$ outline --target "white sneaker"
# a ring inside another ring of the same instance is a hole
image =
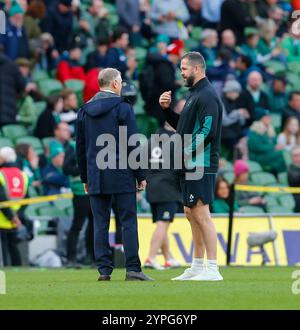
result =
[[[170,280],[177,281],[182,281],[189,280],[194,277],[198,276],[200,274],[204,271],[204,266],[198,269],[191,268],[187,268],[180,276],[173,278]]]
[[[159,270],[164,270],[165,268],[160,265],[160,264],[155,261],[150,261],[152,260],[148,259],[145,261],[144,268],[147,268]]]
[[[208,268],[199,274],[191,278],[190,279],[190,280],[195,281],[222,281],[223,279],[223,278],[219,271],[218,267],[208,267]]]
[[[164,267],[167,269],[180,267],[180,262],[174,259],[168,259],[170,260],[166,261]]]

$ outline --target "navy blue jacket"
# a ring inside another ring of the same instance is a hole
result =
[[[126,169],[118,169],[119,154],[119,126],[127,126],[127,142],[131,135],[138,133],[136,122],[133,110],[131,106],[124,98],[108,92],[99,92],[94,98],[83,106],[78,112],[76,142],[76,150],[81,179],[83,183],[88,183],[89,194],[111,194],[136,192],[136,181],[140,182],[145,179],[145,173],[142,169],[131,170],[128,165]],[[111,134],[114,138],[116,142],[116,169],[107,168],[105,169],[99,169],[96,162],[97,156],[101,150],[106,149],[107,145],[103,146],[96,146],[96,139],[103,134]],[[127,146],[127,156],[136,146],[130,147]]]
[[[57,168],[51,163],[50,163],[43,168],[42,173],[42,182],[44,187],[45,195],[60,194],[63,187],[68,188],[69,186],[69,181],[68,177],[64,175],[62,171]]]
[[[14,61],[19,57],[28,58],[30,58],[30,55],[29,44],[25,28],[23,27],[19,29],[8,22],[6,26],[6,34],[2,35],[0,35],[0,42],[4,47],[4,51],[7,56]]]

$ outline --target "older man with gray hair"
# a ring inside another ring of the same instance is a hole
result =
[[[136,208],[136,189],[142,190],[146,187],[145,174],[142,169],[132,170],[128,165],[120,167],[120,149],[128,155],[136,147],[129,147],[127,142],[130,137],[138,132],[134,113],[131,105],[121,96],[122,80],[120,72],[112,68],[106,68],[99,73],[99,82],[101,89],[94,97],[81,108],[78,114],[76,143],[78,160],[81,178],[90,197],[90,201],[94,219],[94,249],[96,261],[100,275],[99,281],[110,281],[113,268],[112,255],[109,242],[109,229],[112,199],[114,199],[122,227],[123,241],[125,253],[126,280],[148,281],[153,280],[141,272],[141,265],[138,253],[137,215]],[[119,140],[120,127],[125,128],[127,132],[124,143],[121,148]],[[109,146],[108,139],[114,141],[113,146]]]

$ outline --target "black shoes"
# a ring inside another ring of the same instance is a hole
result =
[[[142,272],[138,272],[130,271],[126,273],[126,276],[125,280],[128,281],[153,281],[155,280],[146,275]],[[111,276],[109,275],[100,275],[98,279],[98,281],[109,281],[111,280]]]
[[[98,279],[98,281],[110,281],[111,280],[111,276],[109,275],[100,275]]]
[[[153,281],[155,280],[146,275],[142,272],[141,272],[130,271],[126,273],[126,277],[125,280],[128,281]]]

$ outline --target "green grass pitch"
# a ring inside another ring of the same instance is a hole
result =
[[[179,275],[183,269],[175,269],[162,271],[144,270],[147,274],[155,278],[156,282],[124,282],[124,270],[115,270],[111,282],[97,282],[97,271],[92,269],[74,270],[13,269],[6,269],[7,287],[7,295],[0,295],[0,310],[7,309],[97,309],[104,310],[129,309],[161,310],[176,309],[180,310],[189,309],[197,310],[210,309],[300,309],[300,295],[292,294],[292,272],[297,268],[279,267],[265,267],[249,268],[243,267],[220,268],[225,280],[221,282],[195,282],[187,281],[181,282],[169,281],[173,277]]]

